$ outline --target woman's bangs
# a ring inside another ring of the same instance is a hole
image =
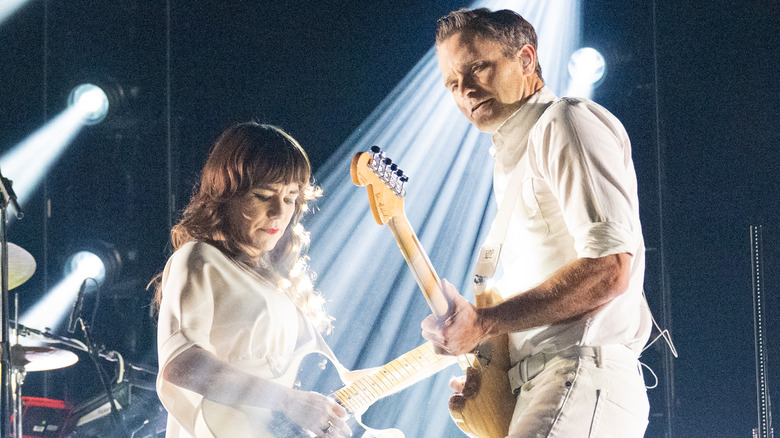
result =
[[[273,150],[266,150],[263,157],[256,157],[254,161],[254,168],[247,174],[254,176],[251,186],[255,187],[262,185],[280,183],[284,184],[297,183],[304,187],[308,182],[310,175],[310,167],[306,158],[288,145],[278,145],[282,147],[273,148]]]

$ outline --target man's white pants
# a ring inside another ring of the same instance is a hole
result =
[[[634,353],[622,344],[602,347],[589,347],[581,350],[575,347],[548,359],[540,373],[521,386],[509,431],[510,438],[639,438],[643,436],[648,423],[649,405],[639,363]]]

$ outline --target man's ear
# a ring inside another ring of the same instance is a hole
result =
[[[536,57],[536,51],[529,43],[519,49],[518,56],[522,62],[523,68],[523,74],[529,74],[534,73],[535,69]]]

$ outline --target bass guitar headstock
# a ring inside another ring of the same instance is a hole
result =
[[[377,224],[384,225],[390,218],[404,216],[404,209],[405,185],[409,178],[398,167],[378,146],[372,146],[371,152],[361,152],[356,154],[351,162],[350,172],[353,183],[358,186],[366,186],[372,212]]]

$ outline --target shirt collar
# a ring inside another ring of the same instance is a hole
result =
[[[544,111],[558,97],[550,90],[545,86],[530,96],[526,102],[500,125],[492,137],[493,144],[490,150],[491,155],[496,157],[505,153],[505,151],[514,149],[519,146],[523,147],[526,139],[531,129]]]

